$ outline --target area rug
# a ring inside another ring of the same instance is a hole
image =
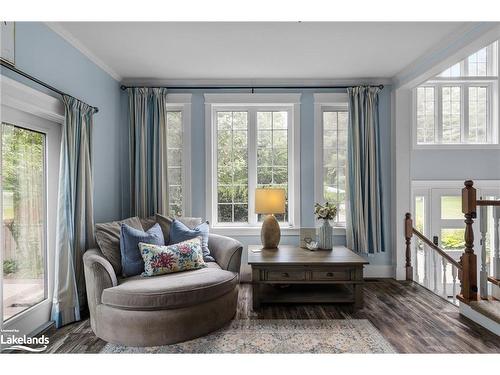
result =
[[[123,353],[127,354],[138,353],[391,353],[395,352],[391,345],[369,321],[365,319],[353,320],[261,320],[234,320],[221,329],[203,337],[181,343],[170,345],[144,348],[123,346],[108,343],[100,353]]]

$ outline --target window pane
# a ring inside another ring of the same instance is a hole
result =
[[[460,196],[441,196],[441,219],[463,219],[464,217],[462,211],[462,202]]]
[[[3,262],[3,320],[6,320],[46,299],[45,269],[45,211],[44,206],[46,199],[44,180],[45,164],[44,160],[45,150],[45,135],[40,133],[3,123],[1,129],[2,153],[2,189],[3,198],[2,221],[3,241],[1,245]]]
[[[323,111],[323,160],[324,164],[323,173],[323,197],[325,201],[337,205],[337,216],[335,220],[336,224],[345,223],[346,178],[347,138],[348,115],[347,111]]]
[[[488,66],[487,51],[486,47],[473,54],[468,57],[469,76],[486,76],[487,74]]]
[[[182,111],[167,111],[167,156],[168,178],[169,200],[169,214],[173,216],[183,216],[183,181],[182,170],[183,162],[182,158],[183,142],[182,117]]]
[[[464,249],[465,243],[464,239],[465,229],[463,228],[459,228],[453,229],[448,228],[444,229],[441,229],[441,247],[445,250],[460,250]]]
[[[488,104],[487,97],[487,87],[468,87],[469,100],[469,119],[468,142],[473,143],[486,143],[487,139],[487,108]]]
[[[266,112],[257,112],[257,188],[265,187],[284,188],[286,192],[286,213],[283,215],[276,215],[277,220],[283,222],[288,221],[288,136],[288,112],[284,111],[270,111]],[[258,221],[263,221],[263,216],[258,214]]]
[[[417,90],[417,144],[434,143],[435,139],[435,91],[434,87],[419,87]]]
[[[449,87],[447,86],[442,88],[442,121],[443,125],[442,134],[442,143],[460,143],[461,139],[461,87]]]
[[[442,72],[439,76],[442,77],[457,77],[461,76],[461,65],[462,64],[458,63],[456,64]]]
[[[218,222],[248,222],[248,209],[247,205],[248,199],[248,120],[246,111],[225,112],[217,112],[217,196]]]

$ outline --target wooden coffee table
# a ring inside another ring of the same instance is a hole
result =
[[[261,245],[249,245],[248,250],[248,262],[252,268],[253,298],[253,309],[259,308],[261,303],[348,303],[353,304],[355,310],[363,307],[363,268],[368,262],[360,256],[343,246],[335,247],[330,251],[323,250],[311,251],[295,246],[281,246],[277,249],[261,249]],[[252,250],[261,250],[256,253]]]

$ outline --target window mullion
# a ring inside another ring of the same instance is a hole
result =
[[[248,113],[248,135],[247,139],[248,155],[248,220],[250,225],[257,225],[257,216],[254,211],[255,205],[255,191],[257,184],[257,108],[249,108]]]

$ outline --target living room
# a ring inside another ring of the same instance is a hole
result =
[[[217,10],[197,2],[197,16],[186,18],[184,4],[168,10],[173,18],[163,19],[151,14],[95,17],[61,13],[56,17],[48,17],[49,5],[36,18],[13,5],[1,26],[1,207],[0,258],[3,265],[0,281],[2,360],[13,353],[64,354],[163,354],[297,354],[302,353],[345,354],[427,354],[490,353],[498,361],[500,325],[500,203],[499,54],[500,24],[484,11],[469,18],[462,14],[436,22],[419,15],[413,20],[395,12],[391,23],[379,15],[356,16],[347,5],[347,19],[329,19],[290,8],[288,15],[243,19],[229,9],[221,19]],[[374,9],[365,4],[364,13]]]

